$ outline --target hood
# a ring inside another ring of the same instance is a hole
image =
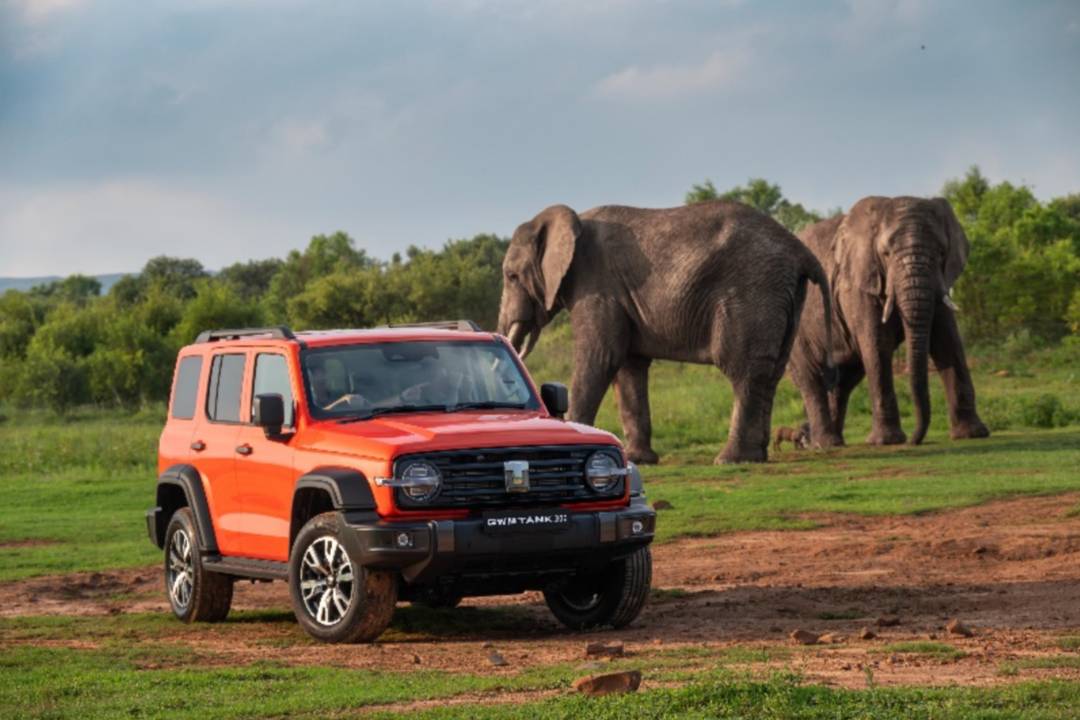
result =
[[[329,421],[317,422],[305,435],[304,446],[312,450],[386,459],[407,453],[460,449],[523,446],[530,445],[619,444],[614,435],[590,426],[559,420],[535,411],[494,412],[485,410],[450,413],[439,412],[387,415],[363,421],[344,423]]]

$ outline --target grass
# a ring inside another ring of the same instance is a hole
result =
[[[585,717],[596,720],[633,720],[643,718],[736,718],[748,720],[840,720],[873,718],[877,720],[1000,720],[1044,720],[1073,718],[1080,699],[1080,684],[1059,682],[1025,683],[996,688],[895,688],[854,691],[799,684],[798,676],[783,675],[764,681],[741,678],[736,674],[720,672],[710,678],[681,687],[659,689],[634,695],[593,699],[576,696],[562,696],[526,705],[450,706],[409,714],[414,718],[447,720],[461,718],[482,720],[527,717],[536,720],[569,720]]]
[[[1058,640],[1057,644],[1060,649],[1067,651],[1080,652],[1080,636],[1066,636],[1068,637],[1063,637]]]
[[[643,468],[650,498],[672,502],[673,509],[660,511],[658,541],[755,529],[805,529],[816,525],[815,514],[840,512],[870,515],[916,513],[969,505],[1018,494],[1047,494],[1080,491],[1080,423],[1060,428],[1022,428],[1023,412],[996,424],[988,417],[995,436],[980,442],[948,441],[941,387],[933,382],[935,413],[928,442],[918,447],[869,447],[858,443],[869,428],[865,382],[852,397],[847,448],[826,452],[783,452],[768,464],[753,466],[714,466],[711,461],[720,448],[731,405],[730,387],[716,369],[697,365],[657,363],[650,378],[655,444],[662,457],[661,465]],[[143,511],[152,503],[157,441],[163,417],[160,407],[133,415],[88,411],[66,418],[7,410],[8,421],[0,423],[0,489],[6,501],[0,508],[0,581],[65,572],[141,566],[157,562],[157,552],[145,538]],[[1048,393],[1060,398],[1065,418],[1080,417],[1080,377],[1056,352],[1054,364],[1033,359],[1027,372],[1005,378],[975,370],[981,407],[999,402],[1020,409]],[[545,334],[529,363],[536,379],[569,379],[568,351],[569,327],[564,324]],[[773,424],[801,423],[801,399],[786,378],[777,395]],[[606,429],[621,433],[613,398],[609,392],[596,423]]]
[[[884,654],[920,655],[942,659],[958,659],[966,656],[965,652],[949,644],[931,641],[902,641],[885,645],[873,652]]]
[[[1050,670],[1059,669],[1080,669],[1080,656],[1070,655],[1062,656],[1049,656],[1026,658],[1002,663],[999,669],[999,675],[1011,677],[1018,675],[1021,670],[1042,669]]]
[[[579,662],[561,663],[497,675],[475,671],[454,672],[418,669],[407,672],[336,668],[328,664],[293,666],[281,662],[239,661],[230,651],[244,652],[245,638],[277,629],[296,636],[291,644],[313,644],[279,613],[236,613],[229,624],[185,626],[161,614],[136,614],[111,617],[28,617],[0,619],[0,669],[5,681],[0,687],[0,714],[18,707],[18,717],[171,717],[187,711],[214,717],[260,717],[298,713],[330,714],[383,704],[482,693],[563,690],[583,672]],[[730,666],[769,662],[789,656],[787,648],[685,648],[659,650],[643,656],[618,659],[602,665],[604,672],[635,668],[657,682],[689,681]],[[205,639],[228,640],[221,653],[206,649]]]
[[[493,675],[472,667],[466,672],[364,670],[250,660],[229,651],[239,647],[288,650],[312,644],[285,609],[234,613],[226,624],[185,626],[162,614],[103,617],[31,617],[0,620],[0,717],[174,717],[183,713],[217,717],[353,715],[389,704],[478,693],[555,692],[556,696],[520,705],[465,703],[409,713],[432,718],[709,717],[782,718],[1071,718],[1080,701],[1080,683],[1023,683],[992,689],[877,688],[857,692],[810,686],[794,675],[761,676],[764,665],[792,658],[790,648],[663,648],[602,667],[643,669],[646,689],[631,697],[595,700],[565,694],[571,680],[583,673],[579,661]],[[847,448],[827,452],[782,452],[766,465],[717,467],[711,464],[723,441],[731,406],[730,387],[715,369],[657,362],[651,382],[655,444],[663,464],[644,469],[650,498],[668,500],[674,508],[660,512],[659,541],[753,529],[803,529],[818,524],[823,513],[895,514],[928,512],[1022,494],[1080,492],[1080,398],[1076,362],[1040,362],[1037,357],[1005,378],[975,363],[980,406],[995,435],[987,441],[948,441],[943,397],[934,381],[934,418],[927,443],[919,447],[870,448],[859,443],[870,427],[865,384],[852,398]],[[0,582],[71,571],[95,571],[157,564],[158,552],[146,540],[142,512],[152,502],[161,409],[131,415],[91,411],[65,418],[5,409],[0,428],[0,493]],[[475,636],[477,626],[494,638],[555,631],[524,620],[521,608],[465,608],[444,612],[402,607],[385,637],[386,642],[449,641]],[[569,379],[566,326],[547,332],[530,363],[537,380]],[[963,651],[944,643],[914,642],[885,645],[880,651],[955,660]],[[777,395],[774,424],[798,425],[802,401],[786,379]],[[621,432],[610,392],[596,422],[605,429]],[[852,620],[862,616],[856,607],[821,612],[821,620]],[[652,600],[660,604],[686,598],[686,590],[657,589]],[[1075,655],[1042,659],[1037,667],[1074,668]],[[1080,651],[1080,637],[1062,637],[1057,644],[1066,652]],[[901,381],[901,410],[910,417],[910,402]],[[1006,665],[1001,673],[1015,675],[1028,666]]]

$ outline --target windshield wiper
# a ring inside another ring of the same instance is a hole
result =
[[[473,402],[464,402],[449,406],[445,408],[448,413],[471,409],[526,409],[525,403],[502,402],[498,401],[475,401]]]
[[[410,405],[403,405],[372,408],[366,411],[337,420],[338,424],[344,424],[368,420],[380,415],[396,413],[422,412],[431,411],[448,411],[445,405],[432,404],[426,405],[412,404]]]

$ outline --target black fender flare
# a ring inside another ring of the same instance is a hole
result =
[[[358,510],[376,510],[376,504],[367,479],[363,473],[355,469],[340,467],[320,467],[300,477],[297,481],[294,491],[294,499],[297,492],[306,488],[318,488],[326,491],[331,499],[335,510],[343,511]]]
[[[210,510],[200,475],[196,468],[187,464],[178,464],[169,467],[158,477],[156,497],[158,507],[164,507],[163,487],[175,486],[180,488],[186,499],[187,505],[193,513],[201,547],[205,553],[214,554],[219,553]],[[164,543],[166,525],[171,517],[165,517],[165,513],[158,513],[156,520],[157,526],[157,536]]]
[[[291,548],[293,541],[303,525],[308,519],[310,507],[306,502],[298,502],[298,498],[309,490],[315,490],[329,497],[332,509],[338,513],[355,512],[374,513],[376,505],[368,480],[362,472],[351,468],[328,466],[314,469],[299,478],[294,488],[290,518],[290,530],[289,543]]]

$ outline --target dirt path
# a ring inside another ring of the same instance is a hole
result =
[[[551,620],[538,595],[468,600],[459,612],[476,625],[443,634],[437,628],[398,627],[375,646],[329,647],[311,644],[284,612],[279,620],[219,626],[213,631],[178,626],[175,640],[234,661],[271,657],[282,662],[331,664],[354,667],[474,669],[488,667],[487,656],[493,645],[510,663],[491,672],[514,673],[525,667],[562,662],[582,663],[584,643],[594,639],[623,640],[629,656],[644,658],[690,646],[787,647],[792,654],[776,663],[802,672],[812,681],[863,688],[870,677],[878,684],[989,684],[1016,679],[1002,673],[1003,663],[1063,655],[1056,642],[1063,635],[1080,635],[1080,517],[1066,515],[1080,495],[1017,499],[949,512],[897,517],[815,516],[823,528],[801,532],[748,532],[655,547],[654,600],[631,629],[568,636]],[[43,578],[0,585],[0,616],[47,614],[110,614],[167,610],[156,567],[137,570]],[[285,585],[238,583],[234,608],[288,608]],[[965,653],[961,658],[944,658],[890,651],[891,642],[942,641]],[[843,643],[796,647],[787,635],[795,629],[846,636]],[[518,613],[511,626],[485,627],[486,609],[510,607]],[[1021,669],[1020,677],[1080,677],[1080,668]],[[956,617],[975,632],[969,639],[948,634],[943,626]],[[878,619],[895,615],[899,624],[879,627]],[[859,640],[861,628],[869,627],[878,637]]]

